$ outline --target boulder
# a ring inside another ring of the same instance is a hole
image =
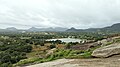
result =
[[[104,39],[100,41],[97,42],[101,42],[102,45],[100,46],[106,46],[106,44],[114,42],[113,41],[113,39],[109,38],[108,39]]]
[[[112,44],[107,46],[101,47],[93,51],[92,56],[97,57],[109,57],[113,55],[120,54],[120,43],[114,43],[116,44]]]

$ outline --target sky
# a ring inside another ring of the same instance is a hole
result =
[[[107,26],[109,26],[116,23],[120,23],[120,0],[0,0],[0,28],[15,27],[21,29],[27,29],[31,27],[38,27],[40,28],[45,27],[43,28],[50,27],[60,27],[69,28],[74,27],[78,29],[95,28],[99,28]]]

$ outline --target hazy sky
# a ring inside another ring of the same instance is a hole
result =
[[[120,0],[0,0],[0,28],[12,27],[21,28],[39,27],[65,27],[69,28],[71,27],[80,28],[103,27],[111,25],[115,23],[119,23],[120,21]]]

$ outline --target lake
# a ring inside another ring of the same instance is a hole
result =
[[[81,40],[79,39],[67,38],[60,38],[58,39],[48,39],[45,41],[51,41],[62,40],[60,41],[68,43],[71,42],[79,42],[79,44]]]

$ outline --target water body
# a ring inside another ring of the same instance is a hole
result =
[[[81,40],[79,39],[67,38],[61,38],[59,39],[48,39],[45,41],[51,41],[62,40],[60,41],[68,43],[71,42],[79,42],[79,44]]]

